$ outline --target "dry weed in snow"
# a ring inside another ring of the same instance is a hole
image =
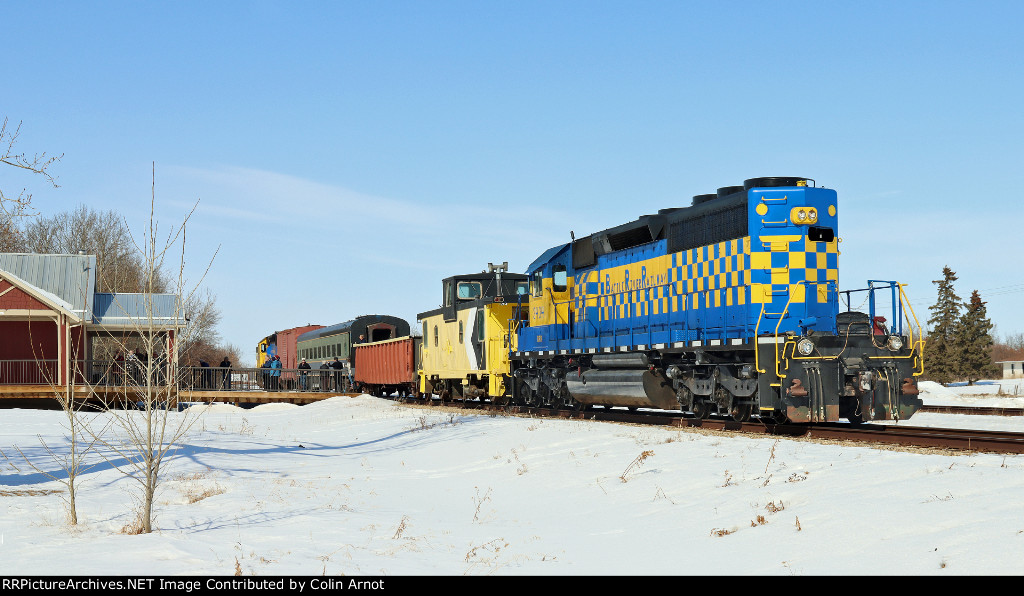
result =
[[[629,473],[635,468],[640,467],[646,459],[654,455],[654,450],[645,450],[632,461],[626,468],[620,476],[621,482],[627,482]]]

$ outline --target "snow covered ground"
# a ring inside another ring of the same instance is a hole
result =
[[[786,438],[745,437],[707,431],[653,428],[594,422],[505,417],[411,407],[365,396],[328,400],[306,406],[266,405],[248,410],[222,405],[206,407],[179,456],[164,475],[153,535],[120,533],[133,519],[134,484],[102,460],[85,478],[79,499],[79,527],[67,527],[60,493],[39,494],[62,486],[46,480],[13,455],[16,443],[42,467],[56,469],[42,454],[36,434],[57,445],[63,437],[60,411],[2,410],[0,475],[0,575],[232,575],[239,569],[244,575],[731,574],[1024,574],[1023,456],[902,451]],[[1024,406],[1024,382],[946,388],[923,382],[925,403]],[[971,425],[1024,431],[1024,419],[973,416]],[[968,417],[922,413],[908,424],[955,427]]]

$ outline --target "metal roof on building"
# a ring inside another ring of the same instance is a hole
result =
[[[95,288],[96,257],[91,255],[28,254],[21,253],[0,253],[0,269],[10,273],[27,283],[59,298],[66,303],[71,305],[72,312],[80,318],[87,318],[92,311],[92,304]]]
[[[184,314],[180,308],[177,295],[171,294],[110,293],[95,293],[93,324],[109,326],[145,326],[151,324],[162,327],[171,326],[181,326],[185,325]]]
[[[70,255],[14,253],[0,253],[0,270],[7,273],[16,280],[32,286],[38,290],[37,294],[44,297],[56,307],[70,311],[78,318],[93,324],[122,327],[149,324],[151,313],[153,324],[161,327],[182,326],[186,323],[176,294],[113,293],[95,293],[97,261],[95,255]]]

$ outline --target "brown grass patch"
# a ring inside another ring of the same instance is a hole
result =
[[[0,497],[38,496],[54,494],[63,492],[63,490],[57,489],[16,489],[12,490],[0,490]]]

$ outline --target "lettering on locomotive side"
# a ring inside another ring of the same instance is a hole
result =
[[[602,295],[614,294],[623,292],[643,289],[665,285],[667,282],[667,276],[665,272],[648,275],[646,266],[642,266],[639,278],[630,279],[630,272],[628,268],[623,271],[623,277],[622,281],[613,282],[610,274],[606,273],[604,281],[600,290]]]

